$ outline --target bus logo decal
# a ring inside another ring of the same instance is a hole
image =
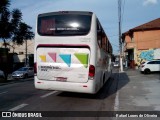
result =
[[[81,63],[82,64],[83,64],[86,69],[88,66],[88,54],[84,53],[76,53],[74,54]]]
[[[71,54],[61,54],[59,55],[64,62],[68,65],[69,68],[71,64]]]
[[[38,57],[40,57],[42,62],[46,62],[46,55],[41,55]]]
[[[82,65],[83,63],[83,65],[86,69],[88,66],[88,60],[89,54],[85,53],[74,53],[74,55],[78,60]],[[59,56],[63,61],[64,62],[66,63],[68,67],[71,67],[71,54],[59,54]],[[55,62],[57,62],[57,53],[53,52],[49,52],[48,55],[48,57],[49,55],[51,59]],[[47,62],[47,58],[46,55],[39,55],[39,56],[41,60],[41,62]]]
[[[48,54],[52,59],[55,63],[56,61],[56,53],[48,53]]]

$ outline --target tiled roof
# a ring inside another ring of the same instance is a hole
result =
[[[160,18],[158,18],[156,19],[151,21],[136,27],[131,29],[128,31],[122,34],[122,38],[126,37],[124,36],[129,34],[131,35],[134,33],[132,32],[139,31],[154,30],[160,30]]]
[[[136,27],[132,29],[129,30],[134,31],[148,30],[160,29],[160,18],[158,18],[149,22]]]

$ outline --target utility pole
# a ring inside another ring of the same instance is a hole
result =
[[[118,19],[119,33],[119,45],[120,53],[119,64],[120,62],[120,67],[119,71],[122,72],[123,72],[123,66],[122,59],[123,55],[122,46],[121,34],[121,30],[122,20],[121,22],[122,18],[122,14],[121,10],[122,4],[121,0],[118,0]]]

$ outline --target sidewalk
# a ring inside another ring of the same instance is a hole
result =
[[[11,75],[12,74],[9,74],[7,80],[8,81],[1,80],[0,78],[0,86],[10,84],[17,82],[23,82],[28,80],[32,80],[33,78],[34,77],[30,77],[26,79],[13,79]]]
[[[5,78],[0,78],[0,85],[5,83],[11,82],[12,79],[13,81],[11,74],[9,74],[7,80],[7,82],[3,79]]]
[[[141,74],[139,70],[127,69],[129,70],[125,70],[123,73],[119,73],[117,90],[116,97],[116,98],[118,101],[117,110],[120,111],[160,111],[160,92],[159,94],[160,88],[160,81],[158,76],[160,75],[156,74],[151,74],[147,75]]]
[[[141,74],[139,70],[140,69],[134,69],[128,68],[124,68],[124,72],[125,72],[129,75],[135,75],[138,74],[136,75]]]

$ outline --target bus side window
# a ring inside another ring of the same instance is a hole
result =
[[[102,48],[105,52],[106,50],[106,37],[104,36],[106,36],[103,30],[102,35]]]
[[[102,47],[102,30],[100,25],[98,21],[97,22],[97,41],[100,48]]]

